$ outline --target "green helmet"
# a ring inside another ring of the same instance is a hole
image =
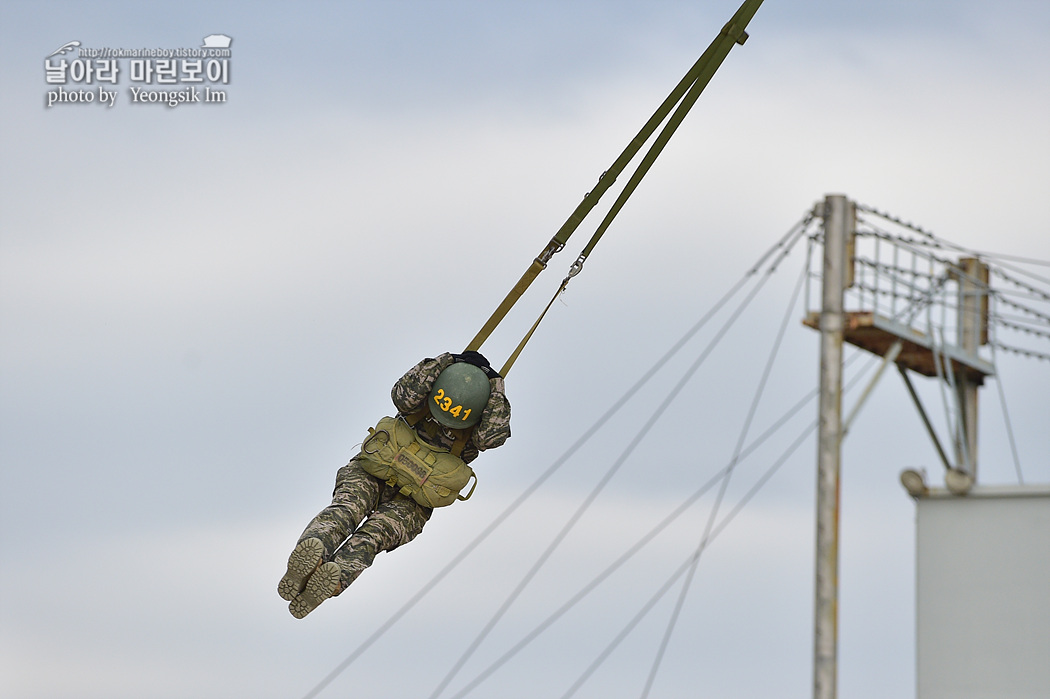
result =
[[[464,362],[459,362],[451,365],[442,371],[436,379],[428,399],[430,412],[438,423],[448,428],[472,428],[480,419],[490,394],[490,386],[488,376],[480,367]]]

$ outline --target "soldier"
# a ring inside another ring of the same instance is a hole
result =
[[[510,406],[505,395],[504,380],[479,352],[469,351],[459,354],[445,353],[417,364],[395,384],[390,395],[398,411],[396,418],[383,418],[362,445],[362,450],[338,471],[331,505],[322,510],[305,529],[288,560],[287,571],[278,586],[279,595],[290,602],[289,611],[297,618],[303,618],[326,599],[341,594],[372,562],[379,552],[392,550],[418,536],[435,508],[466,497],[458,493],[474,476],[468,464],[482,451],[500,446],[510,437]]]

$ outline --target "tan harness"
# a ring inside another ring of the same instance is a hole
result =
[[[476,474],[460,457],[468,437],[469,430],[454,430],[456,438],[452,448],[447,450],[424,443],[420,438],[416,428],[425,415],[425,409],[407,417],[383,417],[375,428],[369,428],[369,436],[362,445],[363,467],[368,473],[399,489],[402,494],[411,497],[419,504],[430,508],[446,506],[458,500],[468,500],[477,484]],[[473,477],[474,482],[465,496],[459,493]]]

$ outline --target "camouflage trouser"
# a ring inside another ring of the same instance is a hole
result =
[[[360,456],[356,456],[338,471],[331,505],[322,510],[304,530],[298,541],[313,537],[321,540],[325,547],[326,559],[336,563],[341,568],[341,583],[336,594],[345,589],[370,565],[379,552],[392,550],[410,541],[420,533],[433,511],[400,494],[397,489],[367,473],[358,463]]]

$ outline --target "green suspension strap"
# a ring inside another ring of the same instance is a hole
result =
[[[561,251],[570,237],[628,164],[666,118],[671,116],[605,217],[548,304],[499,372],[505,377],[516,359],[557,297],[564,291],[570,280],[580,272],[586,259],[649,169],[734,45],[744,43],[748,36],[745,30],[763,0],[745,0],[732,18],[614,162],[600,177],[595,187],[589,192],[508,294],[466,349],[478,351],[491,334],[555,254]]]

